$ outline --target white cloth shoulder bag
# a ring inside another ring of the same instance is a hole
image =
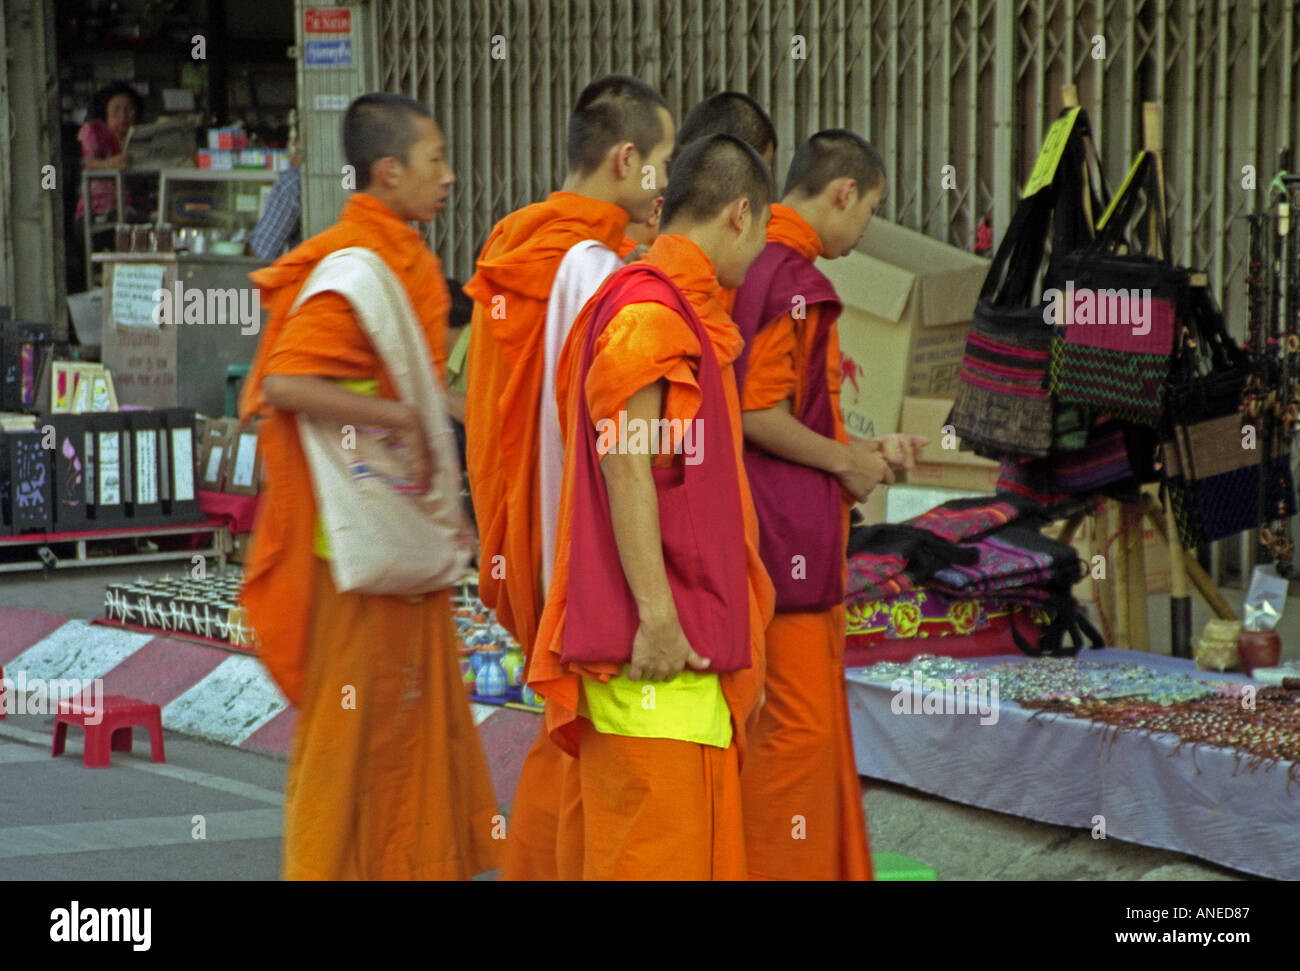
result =
[[[298,430],[312,480],[318,515],[329,544],[331,576],[338,591],[388,595],[418,594],[448,588],[464,576],[473,554],[474,538],[460,500],[461,482],[456,440],[425,338],[402,283],[375,252],[359,246],[334,252],[319,262],[307,279],[290,312],[316,294],[335,290],[347,299],[392,380],[400,400],[414,407],[420,415],[435,467],[429,492],[421,496],[415,487],[409,455],[388,440],[388,429],[348,427],[299,414]]]

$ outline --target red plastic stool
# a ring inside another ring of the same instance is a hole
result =
[[[87,718],[96,712],[93,699],[84,697],[78,700],[61,702],[55,720],[52,756],[59,756],[64,750],[68,725],[79,725],[85,733],[83,764],[89,768],[110,767],[111,751],[132,751],[132,727],[146,727],[150,734],[152,762],[165,762],[160,709],[158,705],[123,696],[104,696],[100,701],[99,709],[103,718],[96,724],[87,724]]]

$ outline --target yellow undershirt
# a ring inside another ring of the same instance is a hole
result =
[[[621,674],[604,683],[594,679],[582,678],[579,713],[590,720],[594,728],[601,733],[635,737],[672,739],[725,748],[730,745],[732,738],[730,711],[723,695],[718,675],[685,669],[668,682],[633,681]]]

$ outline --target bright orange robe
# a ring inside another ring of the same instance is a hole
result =
[[[626,260],[629,255],[639,244],[634,240],[628,237],[624,237],[617,248],[617,252],[620,259]]]
[[[542,608],[541,518],[539,503],[538,421],[545,355],[543,346],[547,302],[562,259],[573,246],[591,238],[617,250],[629,218],[626,211],[610,203],[568,192],[554,192],[545,200],[510,214],[496,224],[480,255],[476,272],[463,289],[475,301],[467,363],[466,431],[468,472],[480,537],[479,594],[530,657]],[[560,806],[560,787],[568,758],[551,743],[543,726],[523,765],[511,813],[504,873],[505,879],[552,880],[558,877],[555,849]]]
[[[854,760],[843,672],[846,620],[842,603],[824,612],[776,613],[767,630],[766,701],[751,739],[753,748],[742,774],[748,863],[750,878],[805,880],[871,879],[872,871],[859,781]],[[764,328],[752,343],[742,398],[745,410],[766,409],[792,396],[796,414],[801,406],[821,309],[813,306],[802,321],[787,315]],[[811,261],[822,253],[821,242],[811,226],[790,208],[774,203],[767,238],[791,247]],[[841,374],[837,335],[832,327],[825,363],[837,441],[848,441],[840,405]],[[843,535],[847,535],[850,503],[843,508]]]
[[[668,383],[663,416],[670,420],[690,421],[699,407],[699,341],[685,321],[667,308],[644,304],[617,314],[597,342],[597,353],[584,385],[579,379],[580,354],[591,319],[589,303],[572,328],[557,374],[557,400],[566,434],[566,465],[560,510],[556,564],[528,676],[530,685],[547,698],[546,723],[557,744],[578,757],[582,809],[581,848],[563,845],[574,832],[562,830],[561,859],[582,859],[581,875],[597,879],[744,879],[745,871],[737,775],[763,681],[763,632],[772,613],[773,589],[758,554],[758,526],[744,473],[739,401],[731,363],[742,348],[739,332],[719,302],[715,270],[703,251],[685,236],[660,235],[643,259],[665,271],[690,301],[704,323],[721,367],[739,476],[746,538],[752,668],[718,675],[732,719],[733,743],[727,750],[674,740],[601,735],[578,712],[581,676],[606,680],[622,668],[613,664],[574,666],[561,663],[569,571],[569,539],[571,535],[577,394],[586,394],[593,421],[616,415],[636,391],[663,378]]]
[[[310,375],[334,379],[378,379],[380,395],[395,398],[394,388],[345,298],[335,292],[313,296],[291,315],[287,312],[315,264],[332,251],[358,245],[377,252],[404,284],[440,375],[443,370],[449,297],[438,260],[417,232],[371,195],[353,193],[335,225],[251,276],[271,313],[241,400],[241,415],[265,414],[261,430],[265,480],[242,597],[261,642],[260,652],[270,672],[299,713],[287,778],[283,874],[290,879],[463,879],[496,866],[500,843],[492,837],[497,805],[458,672],[449,590],[414,598],[338,593],[331,582],[328,565],[313,554],[316,505],[294,415],[268,406],[263,395],[263,379],[271,374]]]
[[[481,544],[479,595],[520,643],[526,655],[530,655],[541,610],[541,521],[538,506],[538,423],[544,361],[543,338],[547,303],[556,273],[566,252],[579,242],[596,239],[615,251],[624,237],[628,213],[613,204],[568,192],[554,192],[545,200],[512,213],[496,224],[478,259],[477,270],[463,289],[475,301],[467,363],[466,435],[468,471]]]

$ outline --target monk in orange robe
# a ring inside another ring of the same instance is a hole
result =
[[[717,299],[720,285],[736,286],[763,245],[771,190],[769,171],[754,150],[735,138],[719,135],[699,140],[675,157],[664,199],[662,231],[642,261],[618,271],[586,306],[570,333],[557,378],[557,397],[566,434],[565,465],[554,573],[528,675],[529,685],[546,698],[546,725],[553,739],[575,758],[582,825],[561,827],[560,857],[581,862],[576,875],[588,879],[743,879],[746,874],[739,782],[749,724],[759,700],[763,668],[763,632],[771,613],[772,588],[758,555],[758,527],[743,474],[739,400],[731,365],[741,349],[740,335]],[[660,420],[684,428],[714,406],[695,460],[724,483],[721,514],[702,524],[668,513],[658,476],[695,475],[689,448],[636,444],[636,431],[605,449],[594,472],[593,440],[619,421],[633,430]],[[738,612],[733,622],[691,640],[684,632],[698,629],[698,590],[715,589],[724,609]],[[680,552],[706,545],[722,573],[692,571]],[[589,525],[616,548],[619,568],[589,554]],[[645,302],[622,288],[652,270],[659,296]],[[621,599],[592,598],[592,589],[620,583]],[[607,504],[591,503],[592,476],[606,484]],[[603,636],[606,620],[623,630],[621,639]],[[724,595],[737,582],[737,597]]]
[[[346,160],[355,167],[360,188],[349,197],[337,223],[253,276],[270,317],[241,399],[244,420],[260,413],[265,482],[242,596],[272,676],[299,713],[286,784],[283,874],[287,879],[464,879],[497,866],[503,826],[458,669],[449,590],[408,597],[338,592],[330,575],[328,537],[318,527],[312,480],[296,427],[302,413],[356,427],[385,428],[416,457],[415,479],[427,487],[434,462],[454,461],[454,456],[431,454],[419,414],[401,399],[348,300],[334,291],[314,295],[289,312],[315,264],[337,249],[361,246],[378,254],[403,284],[432,355],[424,365],[443,377],[449,294],[438,262],[410,221],[432,221],[443,208],[455,175],[447,161],[443,136],[423,105],[402,95],[372,94],[354,100],[343,119]]]
[[[723,91],[710,96],[697,103],[686,115],[678,131],[677,144],[678,151],[697,139],[716,134],[730,135],[747,143],[760,155],[770,170],[773,164],[778,143],[776,129],[768,115],[755,99],[745,93],[736,91]],[[725,287],[720,291],[719,299],[724,309],[730,314],[735,298],[735,288]]]
[[[776,587],[776,612],[766,634],[766,700],[752,736],[752,752],[742,775],[747,857],[750,878],[800,880],[866,880],[872,873],[859,779],[854,762],[843,673],[846,620],[843,598],[849,508],[879,483],[892,481],[893,468],[908,468],[925,440],[889,435],[869,442],[849,441],[840,407],[840,358],[835,320],[840,308],[833,287],[812,261],[843,256],[856,246],[880,202],[885,180],[880,155],[858,136],[840,129],[815,134],[795,152],[782,203],[773,205],[767,247],[738,293],[733,315],[747,339],[742,392],[747,467],[760,518],[764,559]],[[795,576],[790,560],[803,553],[807,570]]]
[[[626,76],[609,76],[594,81],[581,93],[568,126],[568,175],[561,190],[500,220],[489,236],[465,291],[475,302],[467,369],[466,425],[468,474],[481,541],[479,595],[520,643],[527,659],[531,655],[544,597],[543,580],[550,556],[543,548],[543,514],[539,475],[540,408],[545,377],[544,327],[553,283],[564,257],[579,243],[600,242],[613,262],[629,221],[645,222],[664,186],[676,127],[661,97],[645,84]],[[525,759],[511,813],[504,874],[505,879],[557,879],[556,834],[565,757],[543,730]],[[593,292],[605,273],[598,273],[588,292]]]

